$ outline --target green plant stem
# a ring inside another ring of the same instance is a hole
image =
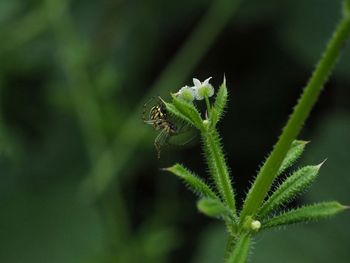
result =
[[[215,180],[216,185],[218,191],[228,207],[232,210],[233,214],[236,215],[236,207],[235,202],[234,193],[229,175],[229,173],[220,144],[219,138],[216,130],[208,130],[202,133],[202,136],[205,147],[209,152],[207,158],[210,159],[207,163],[214,161],[214,165],[209,165],[215,171],[212,171],[212,176]]]
[[[82,45],[82,42],[78,35],[75,31],[73,25],[68,9],[70,1],[66,0],[64,1],[56,0],[46,0],[46,4],[47,16],[56,36],[59,49],[59,59],[66,76],[72,101],[75,108],[75,113],[79,122],[85,143],[91,165],[94,165],[95,161],[104,147],[106,147],[106,137],[103,131],[103,118],[99,103],[95,95],[95,90],[87,70],[87,62],[85,57],[78,55]],[[120,189],[115,187],[113,202],[116,204],[118,223],[114,222],[115,218],[109,220],[116,225],[119,239],[117,242],[121,242],[129,233],[130,229],[128,215]],[[102,173],[108,173],[113,165],[113,161],[109,158],[103,162],[104,166],[99,171]],[[96,189],[86,188],[83,193],[88,197],[86,190],[91,191]],[[111,214],[104,213],[107,220]],[[103,202],[109,201],[104,198]]]
[[[96,98],[96,92],[95,87],[90,83],[93,83],[88,73],[87,68],[86,55],[82,53],[84,43],[80,39],[74,29],[72,21],[68,10],[69,4],[68,0],[63,1],[57,0],[46,0],[47,12],[47,16],[55,34],[59,48],[58,57],[64,71],[68,83],[69,93],[72,100],[81,129],[89,157],[92,163],[96,160],[107,142],[103,130],[103,118],[99,103]]]
[[[208,96],[205,96],[205,100],[207,109],[208,120],[209,118],[210,120],[211,108]]]
[[[248,256],[249,252],[249,249],[251,245],[251,234],[247,233],[245,233],[241,235],[236,244],[234,248],[230,255],[225,262],[228,263],[246,263],[247,261]]]
[[[284,129],[280,137],[271,154],[261,169],[253,185],[246,198],[241,215],[241,225],[247,216],[254,216],[265,197],[271,186],[271,185],[290,146],[299,133],[305,121],[309,115],[325,83],[338,59],[340,51],[343,47],[344,43],[350,32],[350,17],[345,15],[338,25],[322,57],[313,73]]]
[[[225,263],[228,260],[237,242],[237,237],[232,235],[229,235],[227,239],[226,244],[224,255]]]

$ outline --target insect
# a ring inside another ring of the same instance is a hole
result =
[[[156,138],[155,137],[154,145],[156,149],[158,159],[160,158],[160,154],[162,146],[168,142],[169,137],[178,133],[178,128],[169,117],[165,106],[161,98],[162,97],[158,97],[158,102],[156,106],[152,106],[148,114],[148,118],[146,118],[147,106],[154,98],[152,98],[148,103],[144,104],[143,119],[144,123],[152,125],[156,130],[160,132]]]

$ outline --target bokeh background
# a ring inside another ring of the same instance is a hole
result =
[[[222,225],[198,213],[195,206],[195,197],[173,176],[158,169],[180,161],[199,174],[207,176],[198,139],[185,146],[165,148],[159,161],[152,144],[157,133],[141,122],[142,106],[155,94],[169,99],[169,92],[191,84],[192,77],[202,79],[212,76],[214,85],[218,86],[226,74],[230,97],[228,109],[220,128],[239,199],[242,200],[249,184],[262,161],[270,150],[340,17],[341,0],[242,0],[182,0],[174,1],[152,0],[84,0],[0,0],[0,263],[73,263],[194,262],[208,263],[221,262],[226,238]],[[311,142],[299,164],[317,164],[328,158],[314,187],[296,203],[336,200],[350,205],[350,49],[348,45],[300,137]],[[257,236],[250,262],[348,262],[350,254],[348,247],[350,239],[349,212],[329,220],[263,233]]]

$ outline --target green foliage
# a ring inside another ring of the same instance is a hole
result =
[[[259,235],[260,242],[255,246],[254,253],[251,258],[251,262],[261,262],[280,263],[282,260],[284,263],[305,262],[342,262],[344,258],[347,258],[349,252],[347,239],[350,235],[350,229],[345,227],[349,221],[350,210],[347,211],[334,217],[330,220],[319,220],[315,223],[303,224],[301,223],[294,227],[277,227],[278,231],[273,231],[263,230]],[[321,169],[321,174],[313,185],[302,199],[302,203],[316,203],[322,200],[326,200],[330,198],[344,202],[348,206],[349,190],[349,182],[348,172],[350,169],[350,164],[348,161],[348,147],[350,140],[350,116],[348,112],[344,112],[340,113],[336,110],[331,110],[326,115],[319,119],[318,123],[313,126],[313,132],[312,141],[314,142],[303,155],[302,159],[304,163],[314,162],[316,157],[324,155],[326,152],[329,161]],[[273,246],[274,254],[270,251]],[[304,253],[298,253],[303,249]],[[215,253],[222,253],[220,250]]]
[[[211,125],[215,127],[218,122],[222,117],[224,113],[225,108],[227,103],[228,95],[226,84],[226,79],[224,78],[223,82],[219,88],[218,92],[217,92],[215,101],[211,111],[212,117],[211,122],[212,120]]]
[[[219,199],[215,198],[203,198],[197,202],[197,207],[199,211],[206,215],[210,217],[219,218],[224,218],[230,214],[230,211]]]
[[[164,169],[165,170],[171,172],[181,178],[184,182],[193,192],[201,197],[207,197],[215,199],[217,199],[217,196],[205,182],[197,176],[192,173],[180,164],[175,164],[174,166]]]
[[[279,169],[278,174],[280,174],[282,173],[294,163],[302,154],[304,150],[306,145],[309,142],[298,140],[294,140],[291,145],[290,148],[287,153],[286,156],[283,161],[280,168]]]
[[[220,141],[220,138],[215,126],[211,123],[217,123],[217,118],[215,122],[211,118],[216,118],[222,115],[227,99],[227,92],[225,79],[220,88],[220,93],[217,97],[215,106],[212,108],[208,107],[207,110],[209,112],[213,109],[215,109],[217,114],[214,115],[210,114],[210,118],[206,120],[202,120],[199,112],[193,104],[177,98],[174,95],[172,103],[164,102],[169,112],[194,126],[201,131],[201,135],[206,159],[209,167],[210,173],[215,183],[217,191],[230,209],[231,209],[234,215],[236,212],[234,194],[229,174],[229,170],[227,166]]]
[[[222,148],[220,135],[217,131],[216,126],[223,114],[227,99],[227,91],[225,78],[219,89],[214,104],[210,105],[209,96],[204,97],[207,108],[207,118],[203,120],[194,104],[183,101],[174,96],[171,104],[166,102],[167,110],[200,130],[203,144],[204,153],[211,175],[216,187],[215,191],[220,194],[221,201],[217,198],[205,198],[200,200],[197,205],[198,209],[205,214],[212,217],[224,217],[229,236],[226,254],[228,256],[227,262],[246,262],[252,235],[267,228],[301,222],[306,222],[331,216],[343,211],[347,208],[336,202],[326,202],[290,210],[271,218],[267,217],[282,205],[298,196],[313,183],[322,164],[314,166],[306,166],[293,173],[275,189],[269,198],[263,202],[275,179],[293,164],[300,157],[304,150],[307,142],[296,139],[304,123],[308,117],[320,93],[338,58],[341,47],[350,33],[350,21],[346,15],[340,22],[323,55],[304,90],[272,152],[260,170],[244,201],[243,208],[239,215],[237,215],[236,202],[229,171]],[[190,178],[183,167],[175,166]],[[178,175],[179,171],[173,168],[166,169]],[[198,188],[199,182],[192,180],[192,184]],[[231,244],[232,240],[235,240],[233,251]],[[257,221],[256,217],[261,218],[264,222]],[[239,216],[239,220],[234,219]]]
[[[168,112],[173,116],[191,125],[193,125],[192,121],[187,116],[182,113],[172,104],[168,103],[164,101],[163,103],[164,103],[166,107]]]
[[[259,217],[263,218],[277,208],[285,203],[294,199],[308,187],[312,184],[317,177],[320,168],[323,163],[319,165],[313,166],[307,166],[302,168],[295,172],[289,177],[280,185],[276,189],[270,197],[263,204],[260,209],[258,213]]]
[[[228,262],[245,262],[249,248],[252,234],[266,228],[300,222],[306,222],[331,216],[345,210],[345,207],[336,202],[322,203],[290,210],[271,218],[268,216],[285,203],[295,198],[311,185],[317,177],[320,168],[323,163],[319,165],[304,167],[291,174],[288,178],[275,189],[271,195],[259,208],[257,216],[263,220],[263,224],[253,218],[256,215],[242,216],[242,211],[237,221],[234,193],[219,135],[216,129],[215,125],[208,125],[214,120],[217,124],[216,118],[222,114],[227,99],[225,93],[227,93],[225,83],[220,87],[221,93],[216,99],[216,106],[211,107],[207,102],[207,111],[211,110],[220,109],[214,114],[210,114],[208,119],[202,120],[199,113],[193,105],[173,97],[173,103],[165,103],[168,110],[175,115],[177,115],[185,121],[187,120],[201,131],[204,152],[211,176],[215,183],[215,191],[219,193],[221,200],[215,195],[214,191],[199,178],[194,175],[181,165],[177,164],[164,170],[169,171],[180,177],[189,187],[194,192],[203,198],[198,201],[197,206],[202,213],[210,217],[221,218],[225,220],[230,239],[238,238],[231,253],[229,253]],[[285,155],[278,165],[279,169],[276,169],[276,175],[280,174],[292,165],[300,156],[303,152],[307,142],[298,140],[294,140],[285,151]],[[252,194],[252,188],[247,196]],[[231,245],[226,248],[232,250]],[[245,201],[244,206],[248,205]],[[267,161],[272,157],[270,156]]]
[[[190,102],[180,99],[176,98],[176,96],[173,96],[173,104],[177,110],[179,112],[184,116],[185,116],[190,120],[190,124],[191,124],[200,130],[203,130],[203,122],[199,112],[198,111],[194,105]]]
[[[0,74],[1,106],[0,145],[1,165],[1,228],[5,231],[1,236],[0,262],[41,262],[44,257],[53,262],[140,262],[166,262],[169,251],[183,242],[176,239],[178,231],[165,229],[160,225],[171,216],[175,221],[187,212],[178,208],[177,187],[167,184],[167,177],[157,175],[154,198],[145,200],[142,194],[136,194],[135,209],[128,209],[123,196],[133,194],[140,181],[136,174],[142,173],[142,183],[154,178],[148,167],[154,165],[152,154],[146,155],[152,144],[148,141],[151,129],[143,128],[140,119],[140,108],[151,95],[169,93],[171,88],[179,86],[196,70],[198,74],[218,67],[233,68],[240,67],[239,82],[241,93],[233,99],[250,110],[240,113],[240,123],[233,124],[223,123],[227,134],[234,129],[237,137],[227,139],[234,143],[241,159],[254,144],[259,136],[251,136],[259,122],[249,121],[245,114],[261,109],[270,109],[272,105],[262,106],[259,102],[285,103],[273,87],[283,87],[283,95],[289,88],[287,83],[297,83],[296,76],[305,76],[300,72],[314,63],[324,44],[333,24],[339,12],[333,12],[339,1],[316,0],[304,1],[245,1],[243,8],[250,5],[255,7],[256,13],[242,19],[243,9],[239,14],[241,19],[231,19],[239,0],[167,2],[150,1],[69,1],[53,0],[35,1],[5,0],[0,2],[1,65]],[[210,176],[202,179],[220,199],[221,205],[234,199],[229,188],[232,181],[245,179],[235,168],[231,175],[224,157],[219,168],[213,158],[225,154],[218,129],[211,133],[223,115],[222,110],[227,99],[227,92],[226,88],[219,88],[215,97],[207,99],[210,119],[205,119],[205,111],[200,114],[204,121],[202,129],[205,134],[209,129],[220,154],[214,154],[208,143],[203,143],[210,168]],[[317,147],[329,139],[328,145],[305,163],[313,163],[316,156],[329,155],[333,169],[329,174],[327,187],[313,192],[321,193],[313,201],[330,197],[328,190],[338,194],[336,184],[345,186],[347,170],[341,171],[341,164],[347,163],[348,155],[331,157],[330,154],[340,152],[349,136],[345,136],[342,143],[334,146],[339,137],[336,133],[323,140],[315,140]],[[327,250],[334,252],[337,247],[335,241],[347,238],[345,228],[347,215],[334,219],[344,221],[337,225],[316,225],[306,228],[304,232],[314,231],[316,236],[328,231],[319,227],[326,226],[333,235],[323,235],[330,246]],[[297,42],[311,55],[308,66],[286,47],[280,49],[288,52],[268,52],[276,45],[276,35],[263,31],[276,23],[282,32],[277,33],[279,44],[286,44],[286,38],[293,52]],[[236,21],[246,29],[243,38],[232,44],[233,34],[220,35],[220,31],[231,21]],[[297,37],[284,27],[285,23],[296,32],[299,28],[288,22],[294,16],[304,28],[312,29],[311,38]],[[237,241],[243,235],[238,226],[238,221],[229,216],[224,218],[231,240]],[[244,53],[257,51],[249,45],[257,39],[261,39],[268,58],[252,55],[247,59]],[[312,245],[320,251],[320,238],[308,244],[300,234],[293,234],[301,241],[297,248],[306,247],[310,255]],[[87,186],[83,201],[77,200],[77,185],[90,174]],[[219,43],[225,50],[203,57],[214,43]],[[244,148],[247,140],[241,140],[238,126],[248,132],[250,147]],[[72,251],[65,238],[67,231],[77,245]],[[135,213],[143,217],[135,229],[132,224]],[[187,124],[194,122],[172,106]],[[185,40],[173,58],[169,57],[185,36]],[[250,152],[251,161],[257,157],[258,149]],[[288,65],[280,73],[275,75],[280,65]],[[349,70],[343,69],[344,79],[348,80]],[[304,258],[295,262],[319,262]],[[343,195],[336,197],[346,202],[348,194]],[[267,117],[273,122],[277,110]],[[222,65],[222,53],[227,59],[227,65]],[[225,247],[213,237],[216,246]],[[299,11],[304,6],[306,11],[304,17]],[[195,28],[188,28],[196,21],[200,21]],[[232,52],[238,55],[234,60],[229,57]],[[176,32],[169,40],[167,32]],[[259,218],[246,215],[253,222]],[[265,65],[257,69],[248,65]],[[342,99],[346,104],[346,96],[335,96]],[[272,127],[266,127],[266,132],[270,134]],[[158,12],[164,8],[172,12]],[[280,15],[288,9],[288,16]],[[285,242],[275,242],[277,247]],[[211,262],[220,262],[222,257]],[[344,59],[348,66],[350,59]],[[348,16],[348,8],[343,13]],[[242,64],[240,57],[247,62]],[[262,99],[261,94],[268,95]]]
[[[232,209],[233,213],[236,213],[234,194],[233,189],[231,183],[229,172],[225,159],[220,141],[220,137],[216,130],[208,130],[204,133],[202,133],[202,139],[204,147],[206,154],[206,159],[212,176],[216,184],[217,189],[220,194],[222,199],[225,200],[226,204]]]
[[[311,205],[307,205],[296,209],[293,209],[289,211],[276,216],[270,219],[265,223],[261,224],[263,228],[267,228],[297,223],[313,221],[333,216],[349,208],[338,203],[338,202],[333,201],[331,202],[327,202],[319,203]]]
[[[254,216],[257,212],[260,206],[269,190],[274,179],[289,149],[291,144],[296,138],[300,132],[303,125],[309,115],[321,92],[326,81],[331,73],[333,68],[337,61],[342,47],[350,32],[350,20],[345,17],[342,18],[329,42],[327,47],[303,92],[293,112],[284,128],[282,133],[271,154],[262,167],[246,198],[241,215],[242,222],[246,216]]]

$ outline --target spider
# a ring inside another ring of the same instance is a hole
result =
[[[148,114],[148,118],[146,120],[146,110],[147,106],[152,99],[148,102],[144,104],[143,119],[144,123],[152,125],[156,130],[160,132],[156,138],[155,137],[154,145],[156,149],[158,160],[160,157],[161,147],[166,144],[170,136],[177,134],[178,130],[177,126],[170,120],[167,113],[166,108],[160,96],[158,98],[159,101],[157,105],[153,106],[150,110]]]

